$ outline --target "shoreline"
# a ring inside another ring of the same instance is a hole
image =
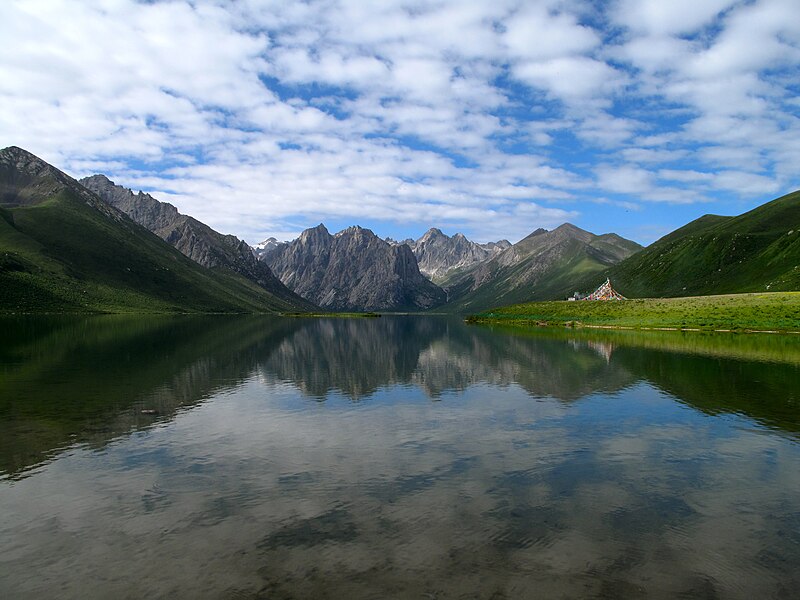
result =
[[[465,322],[472,324],[492,324],[522,328],[539,327],[703,332],[742,333],[800,334],[800,292],[772,292],[668,298],[631,299],[620,301],[592,301],[574,302],[562,301],[534,302],[498,308],[466,317]]]

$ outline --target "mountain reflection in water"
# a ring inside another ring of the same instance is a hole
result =
[[[741,597],[790,595],[800,581],[793,569],[800,559],[800,450],[800,339],[792,337],[538,330],[524,333],[465,326],[461,321],[435,317],[385,317],[377,319],[286,319],[266,317],[110,317],[4,318],[0,362],[0,503],[0,597],[407,597],[411,598],[648,597]]]

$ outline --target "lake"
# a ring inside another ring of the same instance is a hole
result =
[[[790,598],[800,591],[800,336],[535,330],[523,332],[471,326],[443,317],[386,316],[374,319],[290,319],[263,317],[54,317],[0,319],[0,598],[424,598]]]

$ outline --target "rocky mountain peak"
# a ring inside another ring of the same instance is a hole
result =
[[[456,269],[473,266],[486,260],[502,249],[495,244],[489,245],[482,245],[471,241],[461,233],[457,233],[450,237],[437,228],[431,228],[419,239],[408,244],[411,248],[419,264],[420,271],[434,281],[443,281],[450,272]]]
[[[274,246],[280,243],[275,237],[269,237],[255,246],[255,247],[259,249],[263,249]]]
[[[151,196],[140,191],[136,194],[131,190],[119,185],[104,175],[96,174],[80,180],[81,185],[98,195],[103,201],[127,214],[135,221],[156,233],[169,242],[158,230],[169,229],[178,221],[184,221],[189,218],[179,213],[178,209],[172,204],[161,202]]]
[[[279,241],[274,237],[269,237],[260,243],[255,245],[252,249],[258,260],[263,260],[266,255],[272,252],[277,248],[288,243]]]
[[[303,232],[297,240],[279,246],[263,258],[286,285],[304,298],[330,310],[417,310],[436,306],[446,301],[444,292],[422,276],[411,249],[404,244],[394,245],[377,237],[371,230],[356,226],[349,227],[332,236],[322,226]]]
[[[588,243],[597,236],[570,223],[564,223],[551,232],[552,237],[558,236],[562,238],[569,238],[578,240],[583,242]]]
[[[367,238],[369,239],[378,237],[370,230],[357,225],[353,225],[335,234],[335,237],[343,237],[350,236],[354,237]]]
[[[323,223],[321,223],[317,226],[303,231],[299,236],[298,241],[303,244],[319,242],[326,242],[331,235]]]
[[[529,239],[548,233],[548,230],[547,230],[543,228],[538,228],[520,241],[523,241]]]
[[[95,174],[90,176],[83,179],[81,183],[85,185],[88,184],[93,187],[102,186],[107,187],[111,186],[115,186],[115,183],[109,179],[106,175],[102,174]]]
[[[436,228],[430,228],[417,242],[426,242],[437,239],[449,239],[449,236],[445,235],[440,229]]]
[[[10,146],[0,150],[0,164],[8,165],[14,167],[19,171],[34,174],[38,174],[44,171],[55,174],[60,172],[49,164],[28,151],[16,146]]]

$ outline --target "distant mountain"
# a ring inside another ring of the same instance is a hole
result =
[[[676,230],[585,284],[586,290],[607,276],[611,278],[615,288],[628,297],[662,297],[767,291],[785,291],[800,290],[800,191],[796,191],[735,217],[706,215]]]
[[[410,246],[417,260],[421,272],[437,284],[442,281],[455,269],[472,267],[487,260],[496,254],[511,246],[510,242],[503,240],[486,244],[479,244],[471,241],[462,234],[458,233],[451,237],[436,228],[432,228],[417,240],[407,240],[403,242]]]
[[[182,311],[221,312],[261,312],[297,310],[296,305],[267,291],[239,274],[227,270],[203,268],[67,175],[23,149],[11,147],[0,150],[0,312],[75,312],[98,311],[147,312]]]
[[[586,280],[587,275],[600,272],[630,256],[641,249],[641,245],[614,234],[596,235],[567,223],[551,231],[538,229],[519,242],[501,251],[489,259],[474,266],[451,272],[441,284],[448,293],[449,301],[446,310],[461,312],[480,310],[497,306],[535,300],[562,299],[581,288],[574,286]]]
[[[305,231],[294,241],[277,247],[265,256],[265,261],[286,286],[301,296],[322,307],[333,310],[385,310],[394,311],[427,309],[443,304],[445,300],[445,293],[421,274],[411,249],[403,244],[394,246],[379,238],[370,230],[357,227],[351,227],[333,235],[321,224]]]
[[[239,274],[252,281],[278,298],[299,308],[313,309],[312,305],[292,292],[282,284],[265,263],[258,261],[251,247],[235,236],[222,234],[194,218],[180,213],[175,206],[158,200],[142,192],[135,194],[129,189],[115,184],[104,175],[94,175],[80,180],[81,184],[107,203],[121,211],[177,249],[186,256],[199,264],[210,269],[224,269]]]
[[[279,241],[275,237],[270,237],[253,247],[253,251],[258,260],[263,260],[266,256],[277,248],[288,243]]]

